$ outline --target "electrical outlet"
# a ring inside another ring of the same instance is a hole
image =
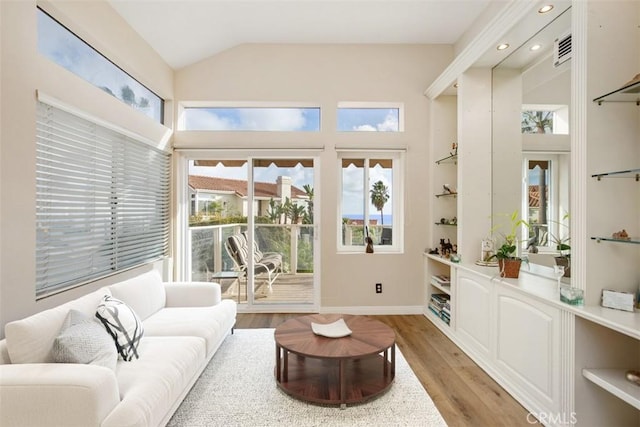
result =
[[[376,293],[382,293],[382,283],[376,283],[375,287],[376,291]]]

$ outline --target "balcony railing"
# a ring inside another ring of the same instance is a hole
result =
[[[234,263],[225,249],[224,243],[229,236],[247,231],[247,223],[230,224],[201,226],[190,226],[189,231],[189,241],[190,253],[189,262],[190,280],[199,281],[209,281],[215,273],[234,270]],[[256,224],[254,238],[262,252],[277,252],[283,255],[283,269],[285,273],[313,272],[313,225],[299,224]]]
[[[343,226],[343,244],[347,246],[358,245],[364,246],[364,226],[361,224],[345,224]],[[392,245],[392,226],[380,225],[369,225],[369,236],[372,238],[374,245]]]

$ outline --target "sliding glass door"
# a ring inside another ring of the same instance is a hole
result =
[[[312,159],[253,159],[253,220],[254,270],[254,302],[261,305],[268,304],[311,304],[314,300],[314,256],[315,252],[314,223],[314,171]]]
[[[189,279],[220,282],[224,298],[232,298],[240,304],[240,309],[312,311],[317,304],[317,260],[316,217],[314,206],[314,185],[315,175],[313,158],[252,158],[220,159],[202,158],[188,160],[188,178],[187,191],[189,216],[186,248],[189,253],[187,262]]]

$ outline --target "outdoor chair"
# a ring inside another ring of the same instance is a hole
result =
[[[381,245],[391,245],[392,243],[392,229],[390,228],[386,228],[386,227],[382,229],[382,230],[380,242]]]
[[[254,265],[254,275],[266,273],[267,277],[268,292],[272,292],[272,285],[278,276],[282,271],[282,255],[274,252],[262,252],[259,248],[257,242],[254,241],[252,253]],[[225,248],[235,265],[235,270],[246,277],[247,273],[249,256],[248,240],[245,233],[229,236],[225,242]]]

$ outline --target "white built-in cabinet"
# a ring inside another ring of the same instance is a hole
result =
[[[640,286],[640,129],[640,84],[626,94],[610,94],[640,71],[640,2],[634,1],[573,0],[572,5],[572,158],[571,173],[572,285],[585,290],[585,307],[575,307],[560,302],[554,280],[523,272],[518,279],[500,279],[496,268],[475,266],[480,242],[490,227],[491,203],[490,159],[482,157],[491,153],[490,132],[490,69],[471,67],[458,76],[457,139],[459,143],[457,212],[459,223],[457,235],[463,262],[456,264],[432,255],[424,254],[425,288],[425,316],[429,319],[544,425],[613,426],[640,426],[640,387],[625,379],[625,372],[631,369],[640,370],[640,310],[629,312],[600,307],[601,289],[636,292]],[[427,311],[430,294],[441,291],[429,281],[433,274],[445,274],[452,276],[449,288],[451,320],[449,325]],[[611,233],[626,228],[632,238],[628,241],[611,241]],[[435,186],[444,169],[433,164],[431,176]],[[442,117],[435,115],[430,123],[442,127]],[[441,146],[446,139],[433,137],[433,144]]]
[[[565,402],[562,396],[562,359],[567,357],[566,348],[561,343],[563,322],[561,304],[555,301],[557,291],[555,281],[544,277],[522,273],[520,279],[503,279],[499,277],[497,268],[476,266],[471,264],[454,264],[433,255],[424,255],[425,273],[431,273],[448,269],[453,279],[451,285],[451,303],[452,321],[450,325],[445,325],[425,307],[425,315],[467,354],[533,414],[543,414],[560,413]]]
[[[560,302],[555,280],[521,270],[520,279],[501,279],[496,267],[481,267],[471,264],[455,264],[434,255],[424,254],[425,287],[427,294],[447,292],[450,297],[451,321],[448,325],[425,306],[425,316],[528,410],[547,426],[575,424],[582,426],[637,426],[640,422],[640,387],[624,379],[628,369],[640,369],[640,314],[590,305],[582,307],[568,305]],[[429,280],[431,274],[448,274],[452,277],[450,287],[444,288]]]

